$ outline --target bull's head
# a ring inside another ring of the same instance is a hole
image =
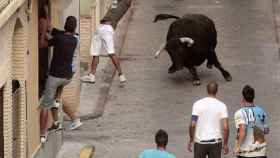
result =
[[[190,47],[194,44],[194,40],[188,37],[183,37],[179,38],[179,41],[184,44],[187,43],[187,46]],[[166,44],[169,42],[173,41],[172,40],[168,40],[170,41],[167,41],[167,43],[163,43],[160,47],[156,52],[155,54],[155,58],[157,59],[162,51],[165,49]]]

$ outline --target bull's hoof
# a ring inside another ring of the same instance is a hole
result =
[[[200,80],[195,80],[191,83],[193,83],[193,86],[199,86],[201,84]]]
[[[213,65],[212,64],[208,64],[207,62],[207,67],[208,69],[212,69],[213,67]]]
[[[168,73],[175,73],[175,72],[183,69],[183,66],[175,66],[173,65],[169,68]]]
[[[230,81],[232,81],[232,78],[230,75],[224,79],[229,82]]]
[[[175,73],[177,71],[176,68],[172,67],[170,67],[168,71],[168,73]]]
[[[232,75],[231,77],[230,73],[228,73],[227,71],[223,73],[223,75],[226,81],[232,81]]]

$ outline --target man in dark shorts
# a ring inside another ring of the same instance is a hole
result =
[[[75,36],[75,30],[77,26],[77,19],[73,16],[69,16],[66,20],[64,28],[65,29],[64,33],[57,33],[53,38],[48,41],[49,46],[53,46],[53,55],[49,75],[41,101],[40,105],[41,109],[40,118],[40,127],[41,143],[45,143],[47,139],[47,129],[48,113],[51,108],[55,107],[55,101],[57,93],[57,89],[62,86],[62,87],[70,83],[71,79],[73,75],[72,66],[74,53],[77,46],[78,40]],[[57,110],[51,110],[54,117],[54,119],[57,114]]]
[[[221,153],[223,148],[224,154],[227,154],[229,149],[228,148],[229,126],[228,123],[228,113],[226,105],[216,97],[218,90],[218,84],[213,81],[208,83],[207,90],[208,96],[201,99],[197,101],[193,104],[192,116],[191,121],[189,128],[189,135],[190,137],[188,145],[188,149],[191,153],[193,144],[194,142],[194,158],[221,158]]]

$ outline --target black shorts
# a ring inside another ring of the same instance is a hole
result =
[[[221,158],[222,142],[218,142],[220,143],[210,144],[203,144],[195,143],[194,146],[194,158],[206,158],[208,155],[208,158]]]

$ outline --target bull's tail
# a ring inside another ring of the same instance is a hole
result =
[[[159,14],[155,16],[154,22],[157,22],[159,20],[163,20],[172,18],[175,19],[180,19],[180,17],[168,14]]]

